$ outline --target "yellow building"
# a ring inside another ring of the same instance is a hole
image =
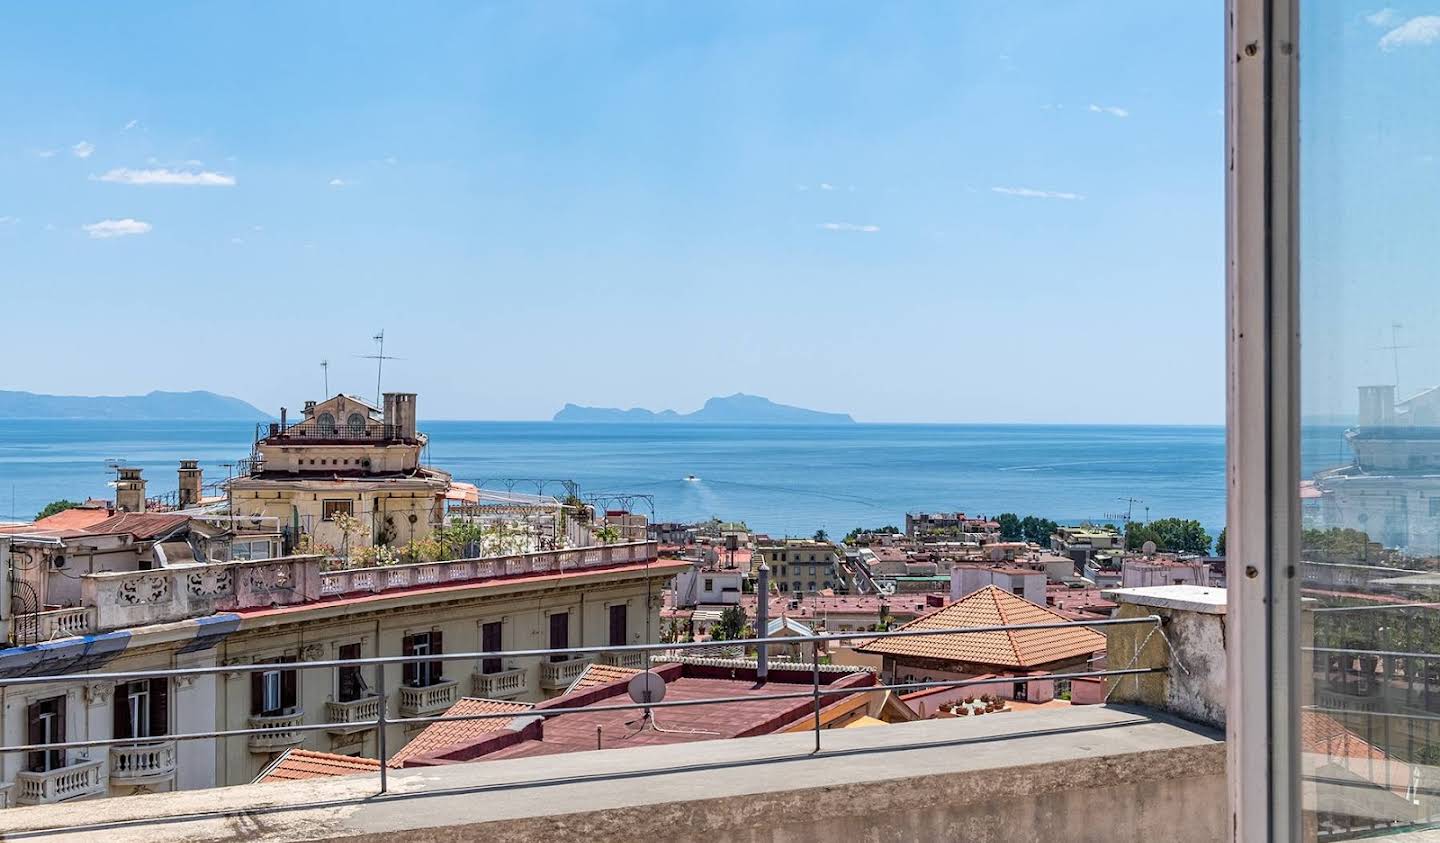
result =
[[[238,515],[276,517],[294,547],[306,535],[315,546],[341,550],[370,545],[400,545],[427,537],[443,523],[445,495],[451,484],[450,474],[421,464],[427,437],[416,430],[415,393],[385,393],[383,410],[353,396],[340,394],[318,404],[307,401],[300,421],[288,424],[286,412],[258,438],[245,473],[229,485],[234,509]],[[349,520],[354,518],[354,529],[348,532],[340,528]]]

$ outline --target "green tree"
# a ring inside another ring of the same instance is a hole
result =
[[[736,640],[742,638],[744,630],[747,624],[747,618],[743,610],[738,606],[730,606],[723,610],[718,620],[710,628],[710,638],[715,641]]]
[[[859,527],[854,528],[844,537],[843,541],[847,544],[854,543],[862,533],[883,534],[899,534],[900,530],[893,525],[886,525],[886,526],[868,529]]]
[[[1023,537],[1021,519],[1014,513],[1007,512],[1001,514],[995,519],[1000,526],[1001,538],[1006,541],[1020,541]]]
[[[1211,537],[1196,520],[1168,518],[1144,523],[1131,521],[1126,525],[1125,543],[1128,550],[1141,550],[1147,541],[1153,541],[1158,551],[1177,553],[1208,554],[1211,544]]]
[[[80,507],[82,504],[66,499],[60,499],[47,504],[36,516],[34,520],[39,520],[64,511]]]
[[[816,542],[829,542],[828,533],[823,529],[819,529],[814,534],[812,539]]]
[[[1058,528],[1057,523],[1051,520],[1034,516],[1026,516],[1020,523],[1020,530],[1021,536],[1025,541],[1043,545],[1048,544],[1051,536]]]
[[[1333,562],[1369,561],[1370,555],[1370,542],[1367,532],[1345,528],[1331,528],[1329,529],[1307,529],[1302,531],[1302,552],[1310,555],[1323,557],[1324,561]]]
[[[1215,554],[1218,556],[1226,556],[1226,550],[1227,528],[1222,527],[1215,543]]]
[[[617,542],[621,537],[621,531],[615,525],[605,525],[594,530],[594,535],[597,540],[606,545]]]

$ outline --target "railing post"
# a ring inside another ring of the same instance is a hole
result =
[[[811,641],[812,649],[812,673],[813,719],[815,743],[814,753],[819,753],[821,749],[821,703],[819,690],[820,686],[820,676],[818,654],[819,640]],[[767,595],[762,595],[761,600],[766,599]]]
[[[388,759],[386,731],[387,701],[384,669],[385,665],[382,661],[376,665],[377,671],[376,675],[378,690],[378,713],[376,718],[377,734],[377,752],[379,757],[380,787],[380,793],[385,794],[388,788],[387,763]]]

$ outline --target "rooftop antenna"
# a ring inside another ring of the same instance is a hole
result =
[[[1381,346],[1378,350],[1392,350],[1394,370],[1394,381],[1398,399],[1400,382],[1399,351],[1414,348],[1409,345],[1401,345],[1399,341],[1399,332],[1403,325],[1397,321],[1391,324],[1392,336],[1391,346]]]
[[[320,363],[322,370],[324,382],[324,390],[322,394],[323,398],[329,399],[330,395],[328,388],[328,369],[329,363],[328,359],[323,359]]]
[[[384,359],[398,360],[402,358],[384,355],[384,333],[383,328],[372,338],[377,345],[377,352],[372,355],[357,355],[365,359],[375,359],[377,363],[377,380],[375,406],[380,408],[382,399],[381,386],[381,377]]]

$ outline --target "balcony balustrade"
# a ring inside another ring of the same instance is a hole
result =
[[[380,700],[378,696],[373,695],[350,701],[330,701],[326,703],[326,722],[334,724],[356,724],[347,726],[333,726],[328,730],[332,734],[348,734],[372,728],[371,723],[379,717]]]
[[[249,748],[251,752],[262,753],[273,753],[303,743],[305,733],[297,730],[293,731],[283,730],[286,727],[295,727],[302,724],[304,717],[303,711],[299,710],[292,713],[272,716],[254,716],[249,719],[250,728],[274,728],[282,730],[249,735]]]
[[[524,667],[491,673],[475,673],[472,678],[472,692],[474,696],[490,699],[510,699],[524,694],[528,688],[528,671]]]
[[[612,653],[602,653],[595,660],[601,664],[633,669],[643,669],[645,662],[645,654],[641,652],[616,652]]]
[[[458,683],[454,680],[443,680],[432,685],[420,687],[401,686],[399,694],[400,702],[399,706],[401,715],[405,717],[418,717],[442,713],[455,703],[459,696]]]
[[[547,690],[555,690],[567,688],[592,663],[593,659],[589,657],[582,657],[555,662],[542,662],[540,681],[541,687]]]
[[[78,798],[103,794],[106,790],[106,782],[102,772],[102,761],[81,761],[47,771],[20,771],[16,777],[16,800],[19,804],[32,805],[56,803]]]
[[[176,772],[176,749],[174,741],[159,741],[133,746],[115,746],[110,748],[110,778],[112,783],[124,785],[148,785],[172,779]]]

